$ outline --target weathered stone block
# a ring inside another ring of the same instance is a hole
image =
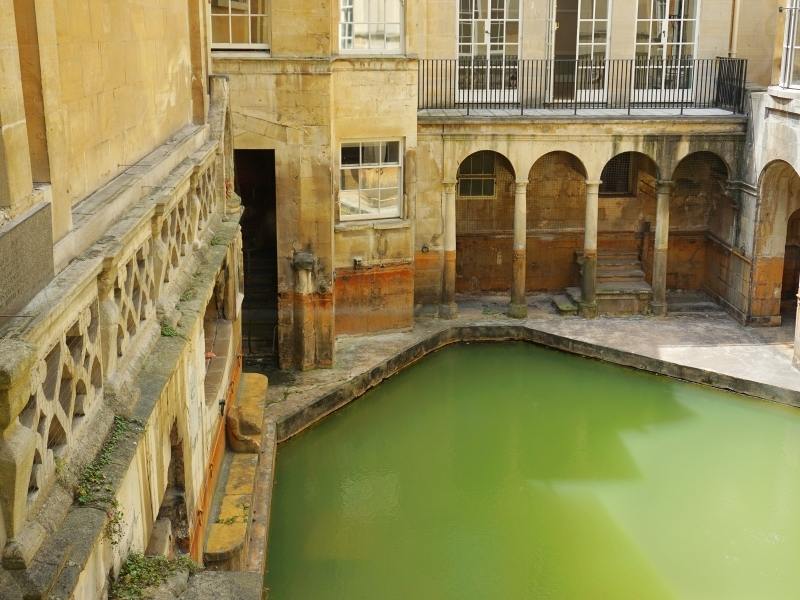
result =
[[[54,275],[53,257],[52,216],[50,203],[41,203],[11,222],[0,228],[0,323],[7,321],[7,316],[13,314],[24,306]]]

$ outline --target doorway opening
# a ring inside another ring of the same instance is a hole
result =
[[[798,302],[797,298],[800,281],[800,210],[796,210],[790,217],[788,222],[784,262],[781,301],[781,315],[783,319],[793,319],[797,310]]]
[[[553,43],[553,101],[566,100],[577,100],[583,102],[600,102],[604,99],[610,0],[557,0],[556,4]]]
[[[248,359],[274,364],[277,358],[277,310],[278,288],[275,155],[274,150],[235,150],[235,188],[241,199],[245,210],[242,223],[244,270],[243,335],[243,352]]]

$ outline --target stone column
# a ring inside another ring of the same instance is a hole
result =
[[[652,310],[655,315],[664,316],[667,312],[666,289],[668,242],[669,230],[670,204],[673,186],[673,181],[658,181],[656,189],[657,196],[656,222],[652,279],[653,297]]]
[[[526,281],[526,270],[527,262],[526,258],[527,238],[527,181],[516,181],[515,186],[514,223],[513,245],[511,302],[509,312],[509,316],[522,319],[527,318]]]
[[[582,300],[580,310],[582,316],[592,318],[597,317],[596,284],[597,262],[598,207],[600,181],[586,181],[586,209],[584,243],[584,254],[582,270]]]
[[[456,272],[456,185],[453,181],[443,183],[445,199],[444,224],[444,254],[443,275],[442,296],[440,308],[440,317],[446,319],[452,319],[457,316],[458,310],[455,300]]]
[[[799,291],[797,296],[798,300],[797,315],[795,335],[794,349],[793,364],[796,369],[800,370],[800,293]]]

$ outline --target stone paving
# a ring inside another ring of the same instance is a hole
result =
[[[379,335],[339,337],[334,368],[302,372],[282,372],[268,370],[270,377],[269,404],[285,405],[285,411],[273,406],[272,414],[290,412],[308,403],[313,398],[329,393],[356,377],[369,371],[380,363],[435,334],[449,328],[468,325],[523,325],[528,328],[639,355],[800,392],[800,372],[792,367],[794,324],[788,323],[779,328],[755,328],[742,326],[722,311],[695,315],[657,317],[603,317],[592,320],[557,315],[549,295],[530,295],[528,320],[511,319],[505,315],[508,298],[501,295],[459,297],[459,317],[453,320],[443,320],[433,317],[418,318],[413,330]]]

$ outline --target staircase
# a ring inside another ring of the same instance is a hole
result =
[[[277,317],[277,293],[276,289],[277,273],[276,259],[266,252],[258,250],[245,251],[245,296],[243,308],[243,348],[245,355],[251,358],[257,358],[273,361],[275,357],[275,352]]]
[[[645,274],[637,252],[611,251],[605,252],[601,250],[598,255],[597,276],[597,296],[598,314],[611,316],[637,314],[649,314],[653,295],[651,286],[644,280]],[[554,297],[554,303],[560,314],[575,314],[582,300],[580,287],[567,288],[565,294]]]

